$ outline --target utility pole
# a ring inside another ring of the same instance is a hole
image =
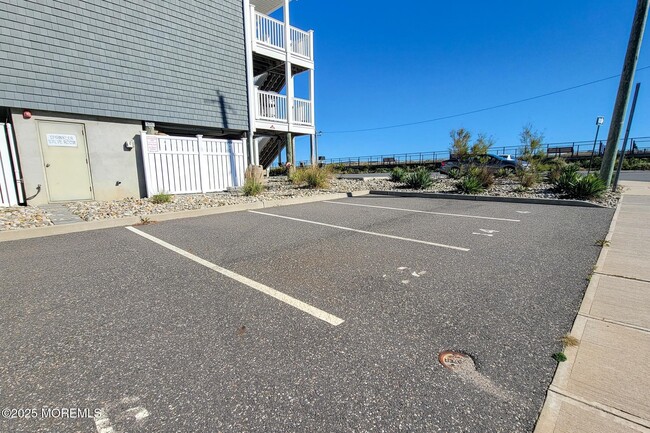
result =
[[[634,115],[636,105],[641,83],[637,83],[634,94],[627,126],[624,139],[621,153],[617,169],[612,188],[615,192],[617,188],[625,155],[626,147]]]
[[[609,187],[611,182],[621,131],[625,118],[625,113],[630,95],[639,53],[647,19],[650,0],[638,0],[636,8],[620,81],[617,95],[613,111],[607,142],[599,175],[600,179]]]

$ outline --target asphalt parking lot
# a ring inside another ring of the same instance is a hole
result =
[[[0,420],[0,432],[292,432],[315,431],[342,432],[531,432],[557,364],[550,356],[561,348],[557,339],[570,329],[600,249],[594,242],[605,237],[614,210],[605,209],[525,204],[365,196],[334,201],[194,218],[128,228],[120,228],[0,243],[0,407],[36,409],[39,415]],[[467,375],[446,369],[438,361],[438,354],[449,349],[472,355],[478,374]],[[101,410],[98,416],[42,416],[42,407]]]

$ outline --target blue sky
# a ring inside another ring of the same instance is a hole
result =
[[[393,2],[359,0],[349,1],[295,0],[291,2],[292,26],[315,31],[316,114],[317,128],[325,133],[319,138],[320,155],[332,157],[443,150],[449,146],[449,130],[462,127],[493,136],[498,146],[516,145],[522,126],[529,123],[544,133],[547,142],[594,140],[596,115],[606,116],[600,138],[606,138],[618,84],[618,78],[553,96],[472,115],[407,127],[355,133],[335,133],[341,131],[378,127],[425,120],[469,111],[529,97],[589,82],[621,73],[636,0],[609,1],[599,0],[574,2],[560,1],[433,2],[429,1]],[[650,69],[637,72],[635,81],[643,81],[631,136],[650,136]],[[646,35],[637,66],[650,66],[650,36]],[[297,160],[309,159],[308,139],[297,139]]]

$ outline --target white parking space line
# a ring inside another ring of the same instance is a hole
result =
[[[308,220],[291,217],[269,213],[249,210],[248,212],[263,215],[296,221],[334,228],[338,229],[376,236],[384,237],[399,240],[413,242],[433,246],[457,250],[465,252],[470,251],[468,248],[448,245],[403,237],[367,231],[341,226]]]
[[[212,263],[197,256],[146,233],[130,226],[127,229],[161,246],[177,253],[212,270],[272,297],[334,326],[340,325],[344,320],[283,293],[265,285],[255,281]]]
[[[383,206],[371,205],[352,203],[336,202],[330,201],[324,201],[323,203],[342,205],[363,207],[383,209],[401,211],[407,212],[428,214],[446,216],[469,218],[492,220],[500,221],[515,222],[520,222],[521,220],[517,219],[513,219],[490,217],[474,215],[458,214],[427,211],[408,209],[391,207]]]

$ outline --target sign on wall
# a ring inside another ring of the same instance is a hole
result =
[[[63,134],[46,134],[47,140],[47,145],[51,147],[77,147],[77,138],[75,135]]]
[[[147,137],[147,151],[150,152],[158,152],[160,149],[159,145],[159,141],[157,137]]]

